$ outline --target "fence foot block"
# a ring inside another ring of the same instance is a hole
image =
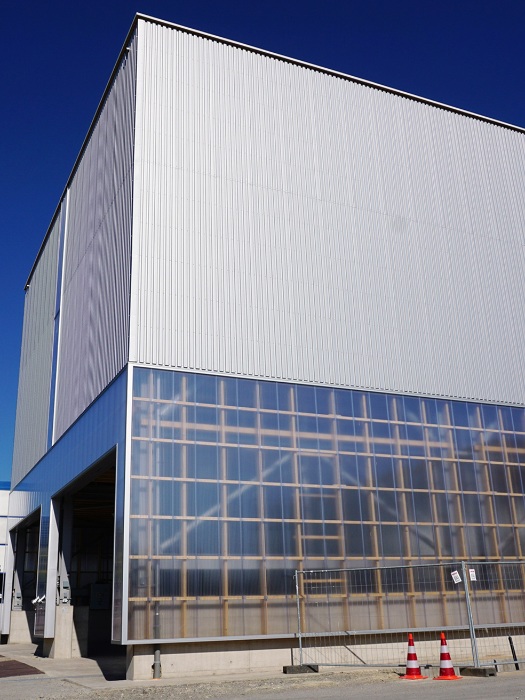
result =
[[[469,676],[484,677],[497,676],[497,670],[493,667],[460,667],[459,671],[461,676]]]
[[[314,664],[305,664],[301,665],[295,665],[283,666],[283,674],[293,674],[314,673],[318,673],[319,669],[318,665]]]

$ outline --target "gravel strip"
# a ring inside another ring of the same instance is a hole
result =
[[[325,672],[318,674],[247,680],[223,680],[219,678],[199,683],[175,683],[167,685],[112,688],[100,690],[94,690],[67,680],[46,678],[29,678],[13,680],[8,684],[4,679],[0,688],[0,699],[7,700],[67,700],[157,700],[212,700],[223,698],[237,699],[249,696],[260,697],[277,695],[284,696],[295,690],[309,690],[314,698],[315,690],[352,686],[354,695],[357,686],[376,684],[386,684],[399,679],[398,674],[390,670],[375,670],[340,672]]]

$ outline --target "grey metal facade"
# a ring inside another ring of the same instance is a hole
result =
[[[55,306],[58,265],[58,253],[61,217],[58,216],[43,250],[37,267],[25,295],[24,320],[17,405],[16,427],[12,471],[12,485],[16,484],[48,450],[48,428],[50,405],[50,390],[52,378]]]
[[[68,222],[64,249],[60,333],[57,368],[54,438],[58,439],[126,364],[128,350],[129,300],[130,275],[129,270],[131,232],[136,44],[134,40],[119,68],[69,187]]]
[[[56,212],[52,225],[27,282],[12,479],[13,484],[17,483],[64,433],[125,366],[128,352],[133,155],[136,41],[131,40],[129,51],[120,62]]]
[[[524,198],[525,140],[522,132],[350,79],[145,20],[138,20],[141,57],[138,66],[130,361],[151,365],[303,382],[522,404],[525,398],[524,328],[522,318],[524,247]]]

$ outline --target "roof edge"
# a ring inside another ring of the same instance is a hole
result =
[[[66,195],[68,189],[76,172],[101,112],[107,96],[110,90],[121,63],[126,53],[137,26],[139,15],[136,13],[130,27],[106,85],[86,134],[65,185],[59,197],[57,205],[52,216],[41,245],[39,249],[24,286],[26,292],[30,285],[32,277],[48,240],[52,229],[60,212],[61,205]]]
[[[525,134],[525,128],[516,125],[450,105],[371,81],[353,76],[349,74],[338,71],[256,47],[198,30],[143,14],[138,12],[135,17],[135,22],[140,19],[171,28],[190,34],[246,50],[255,53],[287,62],[299,66],[307,68],[329,75],[347,80],[419,102],[433,106],[499,126],[505,127]]]
[[[54,224],[60,211],[61,204],[71,183],[88,143],[121,62],[126,53],[130,41],[140,20],[146,21],[245,50],[319,72],[324,74],[343,79],[432,106],[525,134],[525,128],[439,102],[338,71],[232,40],[141,13],[136,13],[118,56],[94,115],[54,212],[25,284],[24,291],[28,290],[33,275]]]

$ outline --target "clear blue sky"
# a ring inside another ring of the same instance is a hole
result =
[[[292,0],[143,0],[136,3],[125,0],[53,1],[49,3],[7,0],[2,9],[0,144],[0,193],[2,208],[2,252],[0,260],[2,351],[2,378],[0,408],[0,480],[9,478],[12,452],[23,308],[23,287],[133,17],[137,11],[324,66],[525,127],[525,0]]]

